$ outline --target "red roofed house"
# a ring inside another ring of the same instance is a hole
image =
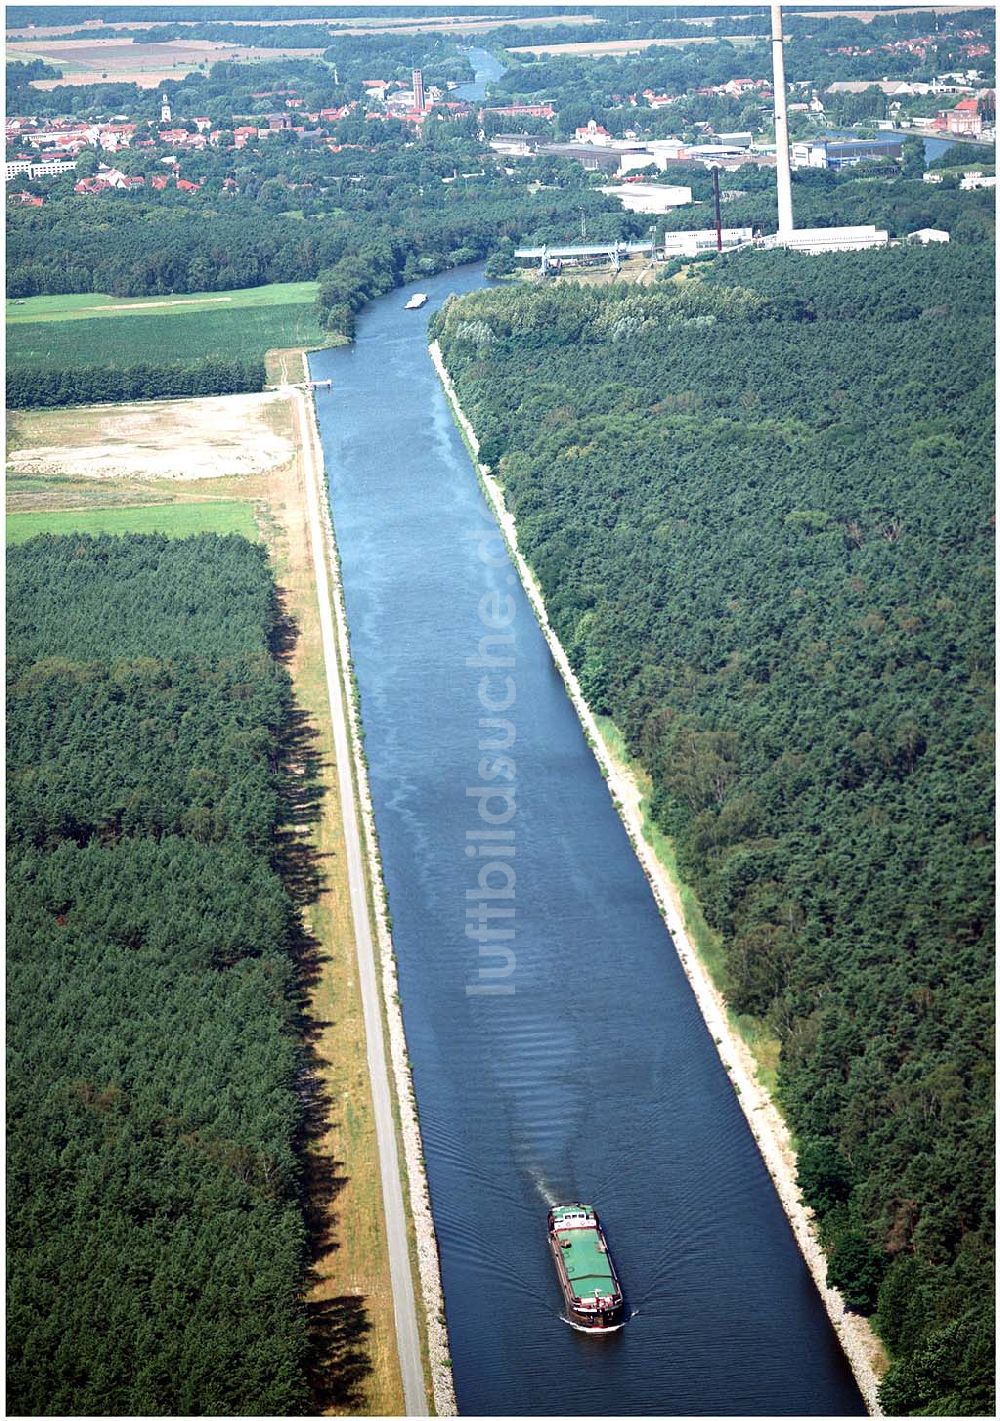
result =
[[[157,191],[162,191],[166,189],[170,182],[170,176],[167,174],[156,174],[151,179],[151,187]]]
[[[959,135],[982,136],[983,120],[979,112],[978,100],[970,98],[959,102],[954,109],[939,111],[935,126],[949,133]]]
[[[74,185],[74,192],[94,194],[112,190],[133,191],[143,187],[145,183],[143,176],[129,176],[114,168],[109,168],[102,165],[95,177],[82,179]]]
[[[199,192],[201,184],[192,182],[182,178],[178,178],[176,182],[177,189],[186,192]]]
[[[129,147],[136,131],[136,123],[116,123],[102,124],[99,129],[98,138],[98,145],[107,152],[114,152],[121,148]]]
[[[25,191],[8,194],[8,201],[13,202],[21,206],[39,207],[43,205],[44,201],[43,197],[31,194]]]

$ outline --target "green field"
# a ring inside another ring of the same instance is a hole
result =
[[[160,533],[179,538],[202,532],[241,534],[250,540],[259,541],[260,536],[250,503],[236,500],[223,500],[126,507],[11,513],[6,516],[6,542],[19,543],[39,534],[85,533],[89,534]]]
[[[235,358],[261,358],[269,348],[322,345],[324,338],[315,313],[316,282],[297,282],[233,291],[145,299],[121,299],[97,294],[46,296],[6,302],[7,360],[13,366],[44,369],[72,364],[130,366],[138,363],[179,361],[217,355]]]

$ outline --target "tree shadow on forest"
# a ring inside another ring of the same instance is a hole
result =
[[[281,754],[278,768],[278,787],[280,798],[279,824],[271,859],[298,911],[317,900],[323,884],[319,857],[313,842],[313,833],[321,813],[324,790],[320,778],[321,771],[327,768],[317,748],[318,733],[308,713],[293,705],[286,716],[281,739]]]
[[[357,1410],[365,1401],[363,1383],[373,1371],[367,1341],[372,1325],[368,1318],[364,1298],[345,1295],[307,1304],[311,1359],[308,1376],[314,1413],[321,1414],[332,1411]]]
[[[276,591],[277,614],[274,618],[268,638],[268,649],[275,660],[288,669],[293,652],[298,639],[298,626],[288,609],[288,597],[284,588],[278,587]]]
[[[329,768],[319,749],[319,735],[310,715],[293,702],[283,725],[277,775],[280,798],[279,825],[271,858],[295,909],[296,924],[292,948],[298,991],[297,1029],[303,1052],[297,1088],[301,1111],[295,1149],[302,1166],[299,1196],[307,1233],[308,1265],[302,1288],[306,1297],[319,1280],[315,1265],[339,1246],[336,1236],[339,1218],[334,1205],[348,1181],[342,1164],[320,1148],[333,1123],[331,1094],[323,1078],[318,1049],[322,1033],[332,1025],[307,1013],[308,995],[318,982],[328,957],[303,922],[303,909],[317,901],[324,884],[321,857],[314,846],[314,830],[322,812],[324,789],[322,774]],[[364,1402],[363,1382],[373,1371],[367,1339],[372,1329],[363,1298],[346,1295],[306,1302],[309,1344],[307,1367],[314,1413],[356,1409]],[[299,635],[299,627],[288,611],[285,595],[279,591],[279,610],[268,645],[277,662],[289,669]]]

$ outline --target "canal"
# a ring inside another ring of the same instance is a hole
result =
[[[420,282],[431,299],[419,312],[402,309],[413,288],[390,293],[361,314],[355,345],[312,355],[312,374],[334,382],[317,400],[398,963],[403,1012],[423,1133],[460,1408],[473,1414],[862,1414],[863,1405],[595,761],[498,535],[427,353],[427,319],[449,295],[484,285],[481,268],[467,268]],[[568,1200],[592,1202],[602,1214],[633,1316],[621,1333],[595,1340],[567,1327],[544,1232],[547,1205]]]

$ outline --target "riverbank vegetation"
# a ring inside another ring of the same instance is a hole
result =
[[[288,677],[269,653],[280,613],[265,550],[240,538],[86,537],[37,538],[8,553],[8,980],[12,1065],[8,1081],[10,1406],[23,1414],[297,1414],[310,1409],[308,1316],[303,1299],[307,1260],[300,1151],[306,1125],[301,1089],[308,1065],[299,1035],[301,930],[287,887],[282,833],[292,704]]]
[[[448,304],[434,326],[464,406],[499,477],[555,626],[594,711],[611,716],[651,778],[653,820],[675,842],[679,867],[726,946],[721,982],[734,1012],[750,1017],[780,1045],[777,1092],[798,1142],[801,1191],[816,1211],[833,1282],[853,1309],[870,1314],[895,1359],[881,1392],[888,1412],[992,1414],[992,785],[991,734],[993,382],[989,247],[972,245],[815,257],[753,252],[697,268],[693,279],[646,288],[520,287],[476,293]]]

